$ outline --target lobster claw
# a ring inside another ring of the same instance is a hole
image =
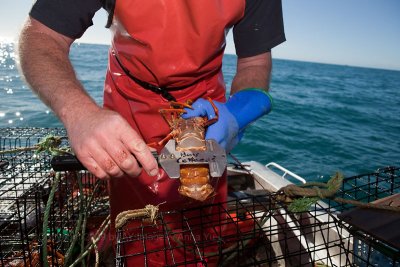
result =
[[[193,109],[191,105],[193,102],[192,100],[187,100],[186,102],[182,102],[170,101],[170,103],[169,101],[171,108],[176,109],[182,109],[186,107],[186,108]]]

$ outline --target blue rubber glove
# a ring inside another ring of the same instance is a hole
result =
[[[214,101],[219,113],[219,118],[217,122],[209,126],[206,133],[206,139],[214,139],[228,152],[232,150],[242,137],[245,129],[248,125],[256,120],[260,117],[270,112],[272,108],[272,99],[268,93],[260,89],[251,88],[249,89],[241,90],[230,97],[226,103]],[[185,119],[192,117],[205,116],[212,120],[216,116],[214,109],[209,101],[201,98],[195,101],[192,105],[193,109],[184,108],[188,112],[184,114],[181,117]]]

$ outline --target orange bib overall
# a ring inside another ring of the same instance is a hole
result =
[[[215,100],[225,102],[225,85],[221,69],[227,31],[244,15],[245,0],[119,0],[116,3],[112,28],[113,40],[109,55],[109,63],[104,92],[104,106],[121,114],[142,137],[146,143],[158,142],[172,131],[159,112],[159,108],[168,108],[169,104],[162,96],[144,88],[127,76],[120,64],[139,80],[160,87],[174,88],[179,87],[184,89],[170,91],[177,101],[184,102],[189,99],[194,100],[203,97],[210,97]],[[160,209],[165,210],[183,208],[199,204],[199,202],[192,201],[178,193],[179,179],[171,179],[161,170],[159,177],[150,177],[143,171],[139,177],[127,177],[110,179],[110,196],[111,214],[113,221],[117,214],[125,210],[143,208],[148,204],[157,205],[165,201]],[[216,196],[205,203],[225,202],[227,193],[226,176],[219,179],[212,178],[211,183],[215,188]],[[139,262],[133,262],[131,266],[140,266]]]

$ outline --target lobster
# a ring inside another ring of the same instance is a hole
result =
[[[187,119],[181,118],[181,114],[185,113],[184,107],[191,108],[191,101],[187,101],[186,103],[182,103],[171,101],[169,109],[160,109],[159,112],[170,127],[171,131],[167,136],[160,141],[149,145],[153,145],[162,146],[172,138],[176,141],[176,151],[191,153],[197,151],[205,151],[206,149],[205,131],[208,126],[214,123],[218,120],[218,109],[210,98],[208,98],[215,112],[215,116],[212,120],[205,117],[195,117]],[[214,194],[214,189],[210,183],[209,167],[208,164],[192,164],[188,163],[180,166],[180,184],[178,191],[180,194],[199,201],[204,201]]]

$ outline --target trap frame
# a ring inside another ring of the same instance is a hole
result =
[[[183,210],[159,212],[156,224],[137,219],[117,231],[117,266],[128,266],[132,261],[139,266],[153,266],[159,264],[165,266],[305,266],[400,266],[400,249],[393,240],[388,241],[382,233],[376,233],[360,224],[350,224],[348,218],[354,219],[351,214],[352,206],[331,201],[317,203],[308,212],[298,213],[288,212],[285,206],[275,201],[275,194],[268,194],[258,191],[249,191],[245,197],[231,199],[224,203]],[[0,266],[10,266],[11,261],[15,266],[42,266],[41,238],[43,234],[43,214],[50,190],[55,180],[55,175],[50,166],[50,156],[46,153],[38,155],[33,151],[25,149],[38,144],[46,135],[66,136],[65,129],[27,128],[1,128],[0,133],[0,152],[7,150],[15,150],[15,152],[0,155]],[[46,235],[48,239],[47,251],[50,258],[50,266],[63,266],[58,260],[58,253],[64,255],[70,246],[74,228],[79,217],[80,205],[88,204],[89,198],[85,195],[80,200],[81,192],[93,191],[97,184],[94,177],[84,170],[77,173],[61,172],[60,181],[52,203]],[[340,197],[358,200],[368,203],[397,194],[400,189],[399,168],[389,167],[373,173],[346,178],[339,193]],[[102,188],[94,196],[88,213],[93,220],[87,224],[95,228],[108,212],[108,199],[104,194],[106,190]],[[77,191],[77,180],[82,181],[82,191]],[[91,230],[85,227],[86,233]]]
[[[50,135],[54,136],[65,137],[66,133],[64,129],[28,128],[1,128],[0,133],[0,266],[43,266],[42,256],[44,252],[48,255],[48,262],[50,266],[63,266],[65,253],[70,250],[71,258],[75,258],[81,249],[82,239],[86,239],[90,232],[95,230],[108,214],[108,197],[104,182],[100,182],[92,175],[86,171],[74,172],[60,172],[56,175],[50,164],[51,157],[49,153],[37,153],[37,145]],[[46,212],[45,207],[58,174],[58,183],[48,212],[47,229],[43,229],[44,216]],[[47,237],[47,251],[42,250],[43,235]],[[79,221],[83,225],[79,233],[75,233]],[[63,137],[61,145],[67,145],[67,140]],[[76,244],[71,248],[72,243]]]
[[[353,206],[332,201],[318,202],[308,212],[292,213],[287,210],[285,205],[276,202],[276,193],[268,194],[258,191],[247,192],[247,197],[228,200],[226,203],[209,205],[190,209],[164,212],[159,212],[154,223],[149,223],[147,219],[139,218],[133,220],[117,231],[117,266],[400,266],[400,246],[357,226],[350,224],[341,215],[353,210]],[[400,193],[399,168],[389,167],[373,173],[346,178],[338,195],[340,197],[371,203],[379,199]]]

